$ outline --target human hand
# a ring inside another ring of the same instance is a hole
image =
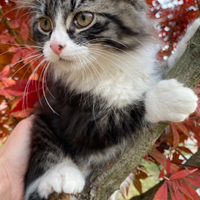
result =
[[[21,121],[15,128],[12,132],[7,141],[0,150],[0,199],[3,200],[21,200],[23,199],[24,187],[24,177],[26,173],[28,165],[29,155],[30,151],[29,147],[30,139],[30,133],[31,125],[33,120],[33,116]]]

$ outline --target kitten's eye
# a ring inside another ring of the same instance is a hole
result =
[[[75,18],[75,22],[74,20],[75,25],[79,28],[82,28],[87,26],[90,25],[93,19],[93,14],[88,12],[80,12],[82,13],[78,13]]]
[[[47,32],[51,31],[52,27],[51,22],[48,18],[41,18],[40,21],[40,25],[42,30],[46,32]]]

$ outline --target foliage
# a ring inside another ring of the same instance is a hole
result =
[[[30,10],[19,10],[14,1],[8,1],[2,0],[0,4],[0,72],[0,144],[3,142],[17,123],[32,112],[37,102],[42,96],[45,91],[45,82],[43,74],[45,73],[45,64],[35,43],[30,37],[29,28]],[[182,165],[187,159],[186,154],[193,155],[192,151],[184,145],[189,138],[197,148],[200,148],[200,102],[196,112],[191,115],[189,119],[181,123],[173,123],[168,127],[157,141],[151,151],[145,157],[146,161],[157,165],[160,171],[159,177],[165,181],[155,195],[154,200],[161,199],[167,199],[168,191],[171,196],[172,200],[177,199],[191,199],[195,200],[199,199],[194,188],[200,187],[200,182],[199,178],[200,170]],[[185,31],[187,26],[199,15],[199,6],[198,1],[192,0],[177,0],[174,4],[173,1],[168,1],[168,5],[164,5],[155,0],[146,0],[150,6],[150,16],[155,19],[159,18],[159,22],[157,26],[159,36],[163,41],[163,48],[159,53],[160,58],[169,56],[175,47]],[[140,166],[135,172],[134,184],[138,191],[142,194],[142,184],[140,180],[148,178],[149,174]],[[196,93],[200,96],[200,84],[196,89]]]
[[[170,160],[168,157],[167,162],[167,170],[165,175],[164,170],[162,170],[159,176],[160,178],[164,178],[165,181],[156,193],[153,200],[158,200],[162,199],[163,200],[167,200],[168,198],[168,191],[170,192],[171,198],[173,200],[177,199],[178,200],[190,199],[197,200],[199,199],[199,197],[195,190],[191,185],[192,185],[197,188],[200,188],[200,178],[199,173],[200,175],[200,170],[196,168],[193,168],[183,169],[172,174],[171,175]]]
[[[12,0],[8,2],[3,0],[0,4],[1,5],[0,10],[0,67],[0,89],[0,114],[1,118],[0,123],[0,144],[2,139],[2,138],[6,138],[15,125],[23,118],[30,114],[35,104],[42,95],[42,70],[44,65],[40,64],[42,59],[39,51],[36,47],[35,44],[29,36],[29,23],[31,11],[19,10],[16,5]]]

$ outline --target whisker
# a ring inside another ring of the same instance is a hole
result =
[[[37,57],[36,58],[31,60],[30,62],[31,62],[35,63],[38,59],[42,57],[43,55]],[[31,67],[31,64],[26,70],[24,74],[21,79],[22,79],[23,81],[24,77],[28,71]]]
[[[0,54],[0,56],[1,56],[9,52],[9,53],[13,53],[9,51],[9,50],[7,51],[6,51]],[[26,49],[26,47],[19,47],[15,48],[15,50],[20,49]],[[34,52],[37,52],[39,50],[34,50]],[[32,50],[31,53],[33,52]],[[2,43],[1,42],[1,44],[2,44]]]
[[[24,61],[25,60],[27,60],[35,56],[37,56],[37,54],[35,55],[30,57],[26,59],[22,59],[19,61],[9,66],[10,68],[13,67],[13,66],[18,64]],[[0,71],[0,75],[5,71],[4,69],[1,73]],[[36,52],[31,52],[33,53],[29,54],[30,55]],[[15,68],[17,67],[16,65]],[[38,53],[38,55],[39,55],[39,54]],[[27,62],[27,64],[28,64],[28,63]]]
[[[15,72],[11,77],[12,78],[22,69],[27,65],[30,63],[26,63],[16,71]],[[43,56],[37,57],[36,56],[38,55],[33,55],[35,56],[32,56],[28,58],[26,58],[28,59],[33,58],[33,59],[29,61],[31,62],[34,60],[36,60],[41,57]],[[21,60],[14,64],[15,65],[25,60],[27,60],[25,59],[24,59],[22,60]],[[40,55],[42,54],[37,54]]]
[[[103,54],[104,56],[105,54],[105,57],[102,56],[100,57],[102,57],[107,60],[111,62],[116,65],[116,63],[107,58],[106,57],[107,56],[109,56],[109,57],[114,59],[119,62],[123,64],[122,65],[128,66],[126,67],[131,70],[132,70],[135,73],[137,73],[139,75],[144,74],[144,75],[149,77],[149,79],[155,83],[156,83],[156,81],[152,79],[149,75],[142,70],[140,68],[129,61],[125,59],[122,57],[121,56],[119,60],[114,53],[108,52],[104,50],[100,49],[102,50],[93,49],[92,53],[95,53],[100,56],[100,54],[99,53]],[[137,67],[135,68],[138,69],[134,71],[133,70],[135,70],[134,69],[130,67],[131,66]],[[123,59],[126,62],[122,62]],[[130,66],[128,65],[126,63],[130,64],[131,65]],[[123,69],[122,69],[123,71],[125,70]]]
[[[8,11],[1,16],[1,18],[3,18],[9,13],[15,10],[19,10],[19,9],[23,7],[21,6],[22,7],[17,6],[16,7]]]
[[[126,73],[133,81],[138,83],[139,84],[139,82],[135,81],[137,80],[133,78],[130,74],[130,72],[126,71],[125,68],[121,67],[118,63],[116,66],[116,63],[109,59],[104,56],[102,56],[106,54],[101,55],[102,52],[95,53],[93,50],[94,55],[95,54],[97,54],[97,55],[102,57],[110,62],[114,64],[113,67],[117,67]],[[141,76],[141,72],[140,74],[137,70],[135,71],[126,64],[124,62],[123,65],[128,67],[130,69],[135,73],[139,75],[140,76]],[[155,83],[157,82],[149,77],[149,79]],[[116,59],[117,58],[111,57],[119,61],[121,60]],[[143,89],[145,89],[141,84],[140,85]],[[108,56],[108,54],[105,55]]]
[[[23,96],[23,99],[26,97],[26,95],[25,97],[26,93],[27,91],[27,96],[26,100],[27,106],[28,104],[28,92],[29,86],[31,82],[32,78],[35,73],[39,68],[46,60],[47,59],[43,59],[43,61],[41,61],[39,65],[34,69],[30,76],[25,88]],[[24,109],[22,110],[25,110],[25,107],[24,100],[23,101],[23,106],[22,106]]]
[[[42,84],[42,88],[44,97],[47,104],[54,114],[56,114],[60,117],[62,118],[62,116],[60,115],[53,109],[48,101],[47,96],[46,98],[46,93],[44,88],[44,84],[45,82],[44,77],[46,76],[48,68],[49,68],[50,64],[49,62],[49,64],[46,68],[44,72],[44,74]]]
[[[39,87],[40,82],[42,82],[42,76],[44,76],[44,72],[49,63],[50,62],[47,62],[42,70],[42,71],[39,77],[38,82],[38,86],[35,81],[35,85],[36,89],[39,102],[41,106],[42,107],[43,107],[42,100],[41,102],[40,94],[38,92],[40,88]],[[47,87],[48,89],[48,86]]]

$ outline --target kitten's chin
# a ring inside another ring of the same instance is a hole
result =
[[[62,58],[57,56],[58,57],[51,56],[53,57],[46,56],[48,57],[45,57],[47,61],[48,61],[56,65],[63,64],[61,65],[65,65],[68,66],[66,65],[77,63],[77,59],[75,62],[75,60]]]
[[[59,68],[61,68],[59,69],[66,72],[71,71],[78,70],[82,70],[82,69],[87,67],[87,66],[91,64],[87,61],[89,60],[84,61],[80,58],[78,59],[77,57],[76,59],[70,58],[66,58],[58,57],[55,59],[52,58],[54,57],[47,58],[49,57],[46,57],[47,61],[51,62],[52,63],[54,67]]]

